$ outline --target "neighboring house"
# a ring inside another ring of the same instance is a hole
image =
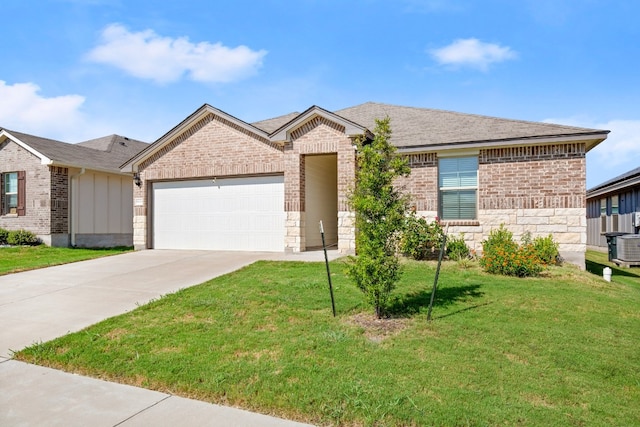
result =
[[[640,224],[635,217],[635,213],[640,211],[640,168],[636,168],[592,188],[587,191],[587,245],[595,249],[606,250],[608,244],[604,233],[613,232],[640,233]]]
[[[323,221],[327,241],[344,253],[353,253],[355,249],[353,213],[349,210],[348,193],[354,181],[356,152],[353,138],[363,134],[370,137],[377,120],[389,115],[393,133],[391,141],[408,160],[412,170],[411,175],[398,183],[412,194],[416,211],[430,219],[441,218],[451,233],[463,233],[471,247],[478,251],[491,230],[503,223],[518,237],[529,231],[534,236],[553,234],[566,258],[583,266],[586,243],[585,193],[585,153],[607,138],[608,131],[503,119],[444,111],[370,103],[333,112],[314,106],[305,111],[250,124],[206,104],[124,165],[121,171],[135,174],[141,181],[141,188],[134,188],[134,244],[136,248],[214,249],[299,252],[320,246],[319,220]]]
[[[54,246],[102,247],[132,245],[133,177],[120,171],[120,165],[149,145],[148,144],[115,135],[75,144],[70,144],[0,128],[0,177],[1,181],[0,227],[9,230],[24,229],[34,232],[44,243]]]

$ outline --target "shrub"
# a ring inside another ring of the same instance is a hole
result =
[[[444,234],[440,225],[435,221],[430,223],[424,218],[418,216],[413,212],[406,220],[405,227],[400,245],[400,249],[403,255],[410,257],[416,260],[423,260],[437,256]]]
[[[1,228],[0,229],[0,245],[4,245],[8,244],[7,239],[9,232],[8,230]]]
[[[41,244],[41,242],[34,233],[26,230],[21,229],[21,230],[8,231],[7,242],[10,245],[26,245],[33,246]]]
[[[537,254],[534,245],[525,240],[521,246],[513,240],[513,234],[502,226],[496,230],[492,230],[487,240],[482,242],[483,248],[483,255],[480,261],[481,267],[487,272],[493,274],[498,274],[521,277],[537,276],[543,269],[543,263]]]
[[[466,243],[463,232],[459,237],[452,236],[448,237],[447,241],[447,245],[446,252],[448,258],[455,261],[460,261],[464,259],[468,259],[470,255],[470,250]]]
[[[558,243],[554,241],[552,235],[548,235],[547,237],[538,237],[533,240],[533,246],[536,253],[542,262],[547,265],[556,265],[561,264],[561,258],[559,254],[559,247]]]

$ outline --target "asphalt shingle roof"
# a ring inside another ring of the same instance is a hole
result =
[[[285,124],[296,118],[300,113],[298,112],[293,112],[288,114],[273,118],[257,122],[251,123],[253,126],[266,132],[271,133],[283,126]]]
[[[406,148],[437,145],[526,139],[548,137],[576,136],[609,133],[602,130],[547,123],[508,119],[442,110],[401,106],[372,102],[362,104],[335,111],[334,114],[373,131],[375,127],[375,120],[390,116],[392,132],[391,142],[398,147]],[[289,114],[253,123],[252,125],[266,132],[271,133],[295,119],[300,113],[294,112]]]
[[[120,172],[120,165],[149,145],[148,144],[116,135],[112,135],[76,144],[71,144],[55,140],[13,131],[7,129],[6,131],[35,150],[57,163],[62,165],[109,171]]]
[[[382,119],[389,115],[391,122],[392,133],[391,142],[398,147],[414,147],[432,145],[523,139],[539,137],[568,136],[586,135],[596,133],[602,133],[602,130],[584,128],[537,122],[532,122],[499,118],[432,109],[398,106],[379,103],[369,102],[363,104],[335,111],[337,115],[366,127],[372,131],[375,127],[375,119]]]

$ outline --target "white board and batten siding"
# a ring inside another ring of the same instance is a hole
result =
[[[261,176],[236,178],[162,182],[153,183],[153,248],[158,249],[179,249],[280,252],[284,250],[285,223],[284,200],[284,176]]]

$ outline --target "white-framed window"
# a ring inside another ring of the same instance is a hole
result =
[[[606,216],[607,212],[607,199],[605,198],[601,199],[600,200],[600,215],[602,216]]]
[[[478,156],[467,157],[440,158],[438,162],[439,186],[439,216],[444,220],[473,220],[477,219],[478,163]]]
[[[3,201],[2,205],[3,207],[3,214],[17,214],[18,204],[18,172],[11,172],[9,173],[3,173],[3,189],[2,193]]]
[[[611,213],[612,215],[617,214],[619,214],[619,196],[617,195],[615,195],[611,197]]]

